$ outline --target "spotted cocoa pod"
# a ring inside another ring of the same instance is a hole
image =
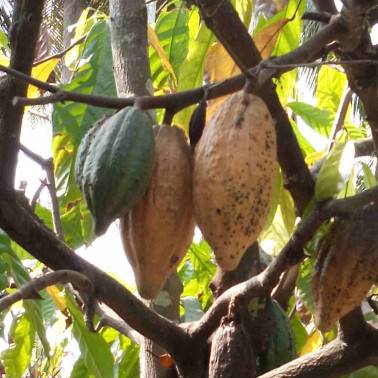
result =
[[[273,120],[264,102],[257,96],[242,92],[238,92],[228,98],[214,114],[205,128],[203,134],[196,147],[193,180],[193,200],[196,221],[204,236],[214,250],[218,265],[224,270],[233,270],[238,264],[244,252],[257,238],[263,227],[269,211],[276,163],[276,137]]]
[[[174,271],[185,254],[191,242],[194,230],[194,224],[192,200],[192,162],[191,153],[182,130],[174,126],[165,125],[157,128],[155,140],[155,164],[152,178],[146,193],[133,209],[126,214],[121,220],[121,235],[125,252],[134,271],[138,291],[143,298],[154,298],[161,289],[169,275]]]
[[[378,215],[378,208],[374,205],[357,212],[351,219],[343,220],[337,220],[333,225],[329,234],[323,239],[315,265],[312,281],[312,285],[315,308],[314,316],[317,327],[322,331],[328,330],[342,317],[360,305],[373,283],[378,281],[378,233],[376,227],[376,223]]]

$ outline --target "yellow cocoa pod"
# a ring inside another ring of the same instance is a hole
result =
[[[141,296],[148,299],[154,298],[159,292],[170,274],[174,271],[185,254],[192,240],[194,229],[194,223],[192,199],[192,159],[190,150],[182,130],[174,126],[165,125],[157,128],[155,139],[155,164],[152,178],[146,193],[133,209],[126,214],[121,220],[121,236],[125,252],[134,271],[138,291]]]
[[[327,331],[342,317],[360,305],[370,288],[378,279],[378,233],[376,227],[376,220],[378,216],[377,208],[370,207],[357,212],[352,219],[336,221],[328,235],[323,239],[315,265],[312,281],[312,285],[315,308],[314,317],[315,323],[321,331]]]
[[[235,269],[246,249],[256,240],[264,225],[269,210],[276,164],[276,137],[273,120],[264,102],[257,96],[241,92],[237,92],[228,98],[214,114],[205,128],[202,136],[195,149],[195,155],[193,179],[193,202],[196,221],[204,236],[214,250],[217,262],[222,269],[227,271]]]

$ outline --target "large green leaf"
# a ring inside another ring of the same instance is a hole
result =
[[[288,2],[287,7],[281,12],[274,17],[287,18],[291,20],[284,26],[279,34],[275,47],[272,52],[272,56],[279,56],[287,53],[298,47],[300,42],[303,23],[302,19],[302,15],[306,9],[306,1],[302,0],[293,0]],[[278,80],[277,91],[282,103],[286,104],[288,100],[295,97],[295,93],[297,85],[297,70],[292,70],[282,75]],[[291,19],[294,15],[296,16],[292,19]]]
[[[10,348],[4,351],[1,355],[7,377],[14,378],[21,378],[30,363],[35,339],[35,329],[31,320],[27,314],[24,314],[15,320],[15,324],[12,328],[10,338],[11,336],[12,342]]]
[[[319,200],[330,198],[336,195],[343,189],[351,174],[353,166],[353,161],[355,152],[353,142],[348,142],[346,143],[339,143],[332,149],[320,170],[315,187],[315,197]]]
[[[180,72],[180,68],[186,57],[188,52],[189,30],[188,26],[189,12],[185,7],[181,6],[170,11],[165,10],[160,13],[155,27],[155,31],[160,41],[161,46],[164,50],[177,78]],[[150,57],[151,77],[155,88],[162,88],[169,76],[169,72],[165,69],[157,52],[151,47],[150,50]]]
[[[312,279],[313,263],[313,259],[307,258],[301,265],[297,280],[297,290],[300,300],[305,304],[306,308],[312,312],[314,311],[314,302],[312,292]]]
[[[53,114],[53,129],[54,133],[53,146],[53,153],[58,187],[59,191],[63,230],[67,236],[66,242],[75,249],[84,243],[89,243],[93,237],[91,226],[91,219],[74,179],[74,163],[79,143],[86,132],[103,114],[111,114],[110,110],[78,103],[67,102],[55,104]],[[71,83],[64,86],[65,90],[74,91],[82,93],[115,96],[116,92],[113,74],[113,68],[110,34],[110,27],[107,21],[102,20],[95,23],[85,41],[81,61],[84,62],[75,74]]]
[[[96,376],[89,371],[85,364],[85,362],[84,357],[80,356],[76,361],[73,366],[73,368],[70,375],[70,378],[96,378]]]
[[[179,73],[177,90],[180,91],[186,90],[201,86],[203,84],[204,74],[204,64],[208,50],[214,41],[214,37],[211,31],[206,26],[204,22],[199,23],[198,10],[193,10],[190,15],[188,26],[189,26],[189,33],[190,37],[189,42],[188,53]],[[187,130],[192,112],[194,108],[193,106],[180,111],[174,118],[174,122]]]
[[[16,254],[11,247],[11,242],[8,236],[4,232],[0,231],[0,258],[8,267],[8,272],[12,277],[18,287],[31,280],[28,272]],[[41,302],[42,301],[26,300],[22,302],[29,319],[33,322],[33,326],[36,331],[43,346],[46,356],[48,356],[50,352],[49,344],[46,336],[46,332],[42,313]]]
[[[109,346],[101,335],[97,333],[89,331],[86,326],[81,312],[71,296],[66,292],[66,302],[73,319],[73,325],[72,332],[79,345],[79,347],[83,357],[85,366],[92,375],[97,378],[113,378],[114,359]]]
[[[345,73],[338,70],[332,67],[328,66],[322,66],[319,73],[318,77],[317,88],[316,93],[317,105],[320,109],[326,110],[334,114],[337,112],[340,102],[345,86],[346,81],[346,77]]]
[[[378,376],[378,367],[376,366],[368,366],[353,373],[347,376],[344,377],[346,378],[377,378]]]
[[[332,126],[333,116],[331,112],[318,108],[306,103],[302,102],[291,102],[286,105],[291,108],[295,114],[296,114],[309,126],[315,130],[320,134],[328,137]]]
[[[127,337],[120,335],[120,341],[121,347],[123,351],[118,367],[118,373],[117,378],[132,378],[140,376],[139,371],[139,353],[140,349],[139,346],[133,343]]]
[[[364,176],[364,184],[366,189],[372,188],[373,187],[377,185],[377,180],[370,168],[366,163],[362,162],[361,163],[362,167]]]
[[[203,311],[211,304],[213,298],[211,290],[209,288],[209,284],[214,275],[216,268],[211,256],[212,252],[210,246],[203,240],[199,243],[193,243],[189,249],[187,254],[178,269],[179,275],[184,285],[184,290],[181,297],[195,297],[200,301]]]

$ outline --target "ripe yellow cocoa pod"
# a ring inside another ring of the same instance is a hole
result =
[[[226,271],[235,269],[245,251],[257,238],[262,229],[269,211],[276,164],[276,137],[273,120],[264,102],[257,96],[241,92],[237,92],[228,98],[213,115],[205,128],[202,136],[195,149],[193,180],[193,202],[196,221],[204,236],[213,249],[219,266]]]
[[[312,285],[315,308],[314,317],[315,323],[321,331],[327,331],[342,317],[360,305],[372,285],[378,281],[378,233],[376,227],[376,220],[378,216],[378,208],[368,207],[356,213],[351,219],[335,221],[329,234],[323,239],[315,265],[312,281]]]
[[[133,209],[122,218],[120,223],[122,240],[125,252],[134,271],[138,291],[141,296],[148,299],[154,298],[158,294],[168,277],[177,267],[190,245],[195,227],[193,214],[192,195],[192,156],[183,131],[177,127],[164,125],[157,128],[155,139],[155,164],[152,178],[146,193]]]

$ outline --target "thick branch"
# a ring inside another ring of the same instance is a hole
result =
[[[12,76],[0,77],[0,169],[1,185],[9,188],[13,188],[17,161],[18,147],[23,111],[23,107],[19,106],[15,108],[12,105],[12,99],[16,96],[25,96],[27,92],[27,82],[16,81]],[[12,48],[10,63],[10,68],[30,75],[34,54],[34,49],[38,36],[41,19],[43,0],[27,1],[23,1],[19,0],[15,2],[13,18],[12,31],[10,40]]]
[[[104,327],[108,326],[113,328],[122,334],[126,336],[136,344],[140,345],[142,336],[125,322],[121,319],[110,316],[109,314],[98,305],[95,312],[101,317],[100,321],[97,326],[97,331]]]
[[[355,210],[364,205],[376,206],[378,202],[378,188],[373,188],[355,196],[344,199],[331,200],[318,206],[309,216],[300,223],[290,239],[278,256],[269,265],[261,274],[231,288],[222,294],[196,325],[191,327],[190,334],[193,339],[208,338],[218,325],[220,320],[226,313],[231,299],[236,298],[240,301],[246,302],[255,297],[264,293],[270,293],[274,286],[276,286],[282,273],[292,266],[296,265],[304,259],[303,247],[312,237],[321,224],[332,217],[338,216],[341,217],[350,216]]]
[[[364,332],[353,344],[347,344],[338,339],[328,344],[324,347],[317,351],[294,360],[280,367],[260,376],[260,378],[336,378],[341,375],[349,373],[365,366],[377,364],[378,360],[378,331],[368,325],[368,331]]]
[[[33,255],[37,259],[54,270],[67,269],[79,272],[87,276],[94,286],[97,299],[111,308],[134,329],[163,346],[173,356],[178,353],[177,343],[185,344],[187,337],[185,332],[172,322],[158,315],[149,309],[123,286],[100,270],[78,256],[62,242],[49,230],[26,208],[16,201],[14,193],[0,189],[0,227],[6,231],[12,239],[16,241]]]
[[[29,149],[25,145],[20,145],[20,150],[26,154],[27,156],[38,164],[45,170],[47,178],[47,187],[49,191],[52,203],[52,208],[53,220],[55,231],[60,239],[64,241],[64,235],[61,220],[60,214],[59,203],[56,188],[53,158],[45,159],[43,158]]]

